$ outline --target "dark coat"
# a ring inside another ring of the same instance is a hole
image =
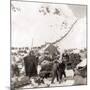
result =
[[[25,57],[24,60],[25,68],[26,76],[30,76],[29,77],[37,75],[37,68],[38,62],[37,58],[33,55],[29,55]]]

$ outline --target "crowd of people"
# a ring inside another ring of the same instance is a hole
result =
[[[45,53],[44,56],[43,60],[41,60],[41,56],[40,54],[36,54],[32,49],[29,53],[29,54],[22,58],[23,63],[24,67],[24,75],[29,78],[29,80],[33,77],[38,84],[39,85],[42,83],[44,83],[44,78],[51,78],[51,84],[54,83],[55,79],[56,79],[58,83],[61,83],[63,78],[66,80],[67,75],[66,74],[65,69],[67,69],[67,62],[69,62],[70,56],[69,57],[68,53],[62,53],[62,55],[58,54],[54,54],[53,58],[48,54],[50,53]],[[13,75],[12,73],[13,76],[12,77],[16,75],[16,76],[20,76],[20,70],[17,64],[13,63],[15,64],[11,64],[11,68],[13,72],[12,71]]]

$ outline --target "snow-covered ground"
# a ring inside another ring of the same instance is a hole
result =
[[[81,84],[79,85],[83,84],[81,85],[86,84],[86,78],[82,78],[82,77],[78,75],[74,77],[73,78],[74,73],[73,70],[66,70],[66,74],[67,76],[66,80],[63,79],[61,83],[57,82],[57,80],[55,79],[53,84],[51,84],[51,79],[53,78],[44,79],[44,83],[46,84],[42,84],[38,85],[38,84],[34,82],[34,79],[31,79],[32,83],[33,84],[26,85],[18,89],[15,90],[21,90],[23,88],[25,90],[27,88],[33,88],[46,87],[50,87],[63,86],[77,85]]]
[[[33,82],[33,84],[26,85],[26,86],[20,88],[26,89],[24,88],[33,88],[46,87],[51,87],[62,86],[73,85],[74,84],[74,80],[69,80],[63,81],[59,84],[60,83],[55,80],[53,84],[51,84],[51,78],[49,79],[44,79],[45,84],[38,85],[38,84]]]

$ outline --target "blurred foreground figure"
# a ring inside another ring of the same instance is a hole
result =
[[[74,85],[86,85],[87,83],[87,74],[86,76],[87,72],[86,69],[88,68],[86,66],[80,69],[75,69],[74,72]]]
[[[37,74],[37,70],[38,60],[34,54],[34,52],[32,51],[30,51],[29,55],[25,57],[24,56],[24,60],[25,68],[26,76],[33,77],[31,76],[36,76]]]

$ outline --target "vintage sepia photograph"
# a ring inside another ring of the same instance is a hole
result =
[[[23,0],[25,1],[15,0],[11,0],[11,49],[10,72],[10,76],[11,90],[21,90],[35,88],[44,88],[57,87],[74,86],[83,85],[87,85],[87,5],[72,4],[56,3],[39,2],[31,1]]]

